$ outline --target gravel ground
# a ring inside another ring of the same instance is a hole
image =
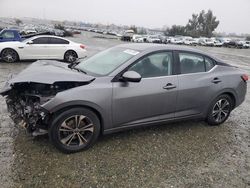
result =
[[[27,136],[25,132],[16,128],[8,116],[4,98],[0,96],[0,177],[1,187],[134,187],[216,187],[250,187],[250,92],[248,91],[246,101],[232,113],[227,122],[218,127],[210,127],[205,122],[190,121],[168,124],[164,126],[156,126],[123,132],[101,137],[94,147],[86,151],[70,155],[62,154],[53,147],[46,136],[34,138]],[[250,50],[198,47],[228,62],[244,69],[250,74]],[[119,40],[96,37],[96,34],[86,32],[71,39],[86,44],[89,56],[108,47],[121,43]],[[9,73],[18,73],[32,62],[22,62],[13,64],[0,63],[0,87],[1,89]]]

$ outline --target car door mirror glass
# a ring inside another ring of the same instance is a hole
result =
[[[129,71],[125,72],[122,76],[122,78],[124,81],[131,82],[140,82],[142,77],[141,76],[140,74],[134,71]]]

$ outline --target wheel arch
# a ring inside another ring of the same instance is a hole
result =
[[[78,54],[75,50],[71,49],[67,49],[64,54],[63,56],[65,60],[65,57],[66,53],[70,51],[74,52],[77,56],[78,59]]]
[[[0,57],[1,57],[4,50],[9,49],[15,51],[17,55],[18,60],[20,60],[20,57],[18,52],[14,49],[10,47],[6,47],[2,49],[0,53]]]
[[[103,134],[104,130],[104,126],[105,122],[104,116],[99,108],[95,106],[90,104],[86,104],[77,102],[72,102],[70,103],[66,103],[55,108],[51,111],[50,112],[52,119],[56,118],[57,115],[62,113],[63,112],[72,108],[86,108],[90,110],[95,113],[100,121],[101,130],[100,134]]]
[[[215,96],[213,100],[219,96],[222,95],[227,95],[232,99],[233,103],[233,108],[231,109],[234,109],[236,107],[237,103],[237,96],[236,92],[232,89],[224,89],[224,90],[220,92],[220,93]]]

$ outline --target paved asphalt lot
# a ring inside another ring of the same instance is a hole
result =
[[[164,126],[156,126],[123,132],[101,137],[94,147],[86,151],[69,155],[63,154],[56,150],[49,142],[47,137],[32,138],[27,136],[25,132],[16,128],[8,116],[4,98],[0,96],[0,187],[124,187],[216,187],[250,187],[250,91],[248,91],[246,101],[232,113],[228,121],[219,127],[210,127],[205,122],[189,121],[168,124]],[[230,63],[236,65],[246,70],[250,76],[250,50],[198,47]],[[98,38],[96,34],[86,32],[71,39],[86,44],[89,56],[108,47],[121,43],[119,40]],[[13,64],[0,63],[0,87],[1,89],[9,73],[18,73],[32,62],[22,62]]]

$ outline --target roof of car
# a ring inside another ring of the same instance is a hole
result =
[[[45,37],[56,38],[63,39],[69,41],[70,41],[70,40],[66,38],[53,35],[36,35],[34,36],[29,38],[27,38],[32,40],[36,38]]]
[[[203,54],[211,57],[216,60],[218,60],[217,58],[205,52],[204,51],[189,47],[185,46],[176,45],[170,44],[164,44],[146,43],[125,43],[127,44],[122,44],[117,46],[124,48],[127,48],[139,51],[148,51],[153,50],[151,51],[158,50],[174,50],[185,51],[197,53]]]
[[[69,39],[65,38],[53,35],[36,35],[30,38],[46,37],[57,38],[59,38],[67,40]]]
[[[172,50],[176,50],[189,51],[203,53],[202,51],[192,48],[184,46],[176,45],[157,44],[153,43],[128,43],[124,44],[118,45],[120,47],[127,48],[135,50],[142,51],[153,49],[161,49]]]

